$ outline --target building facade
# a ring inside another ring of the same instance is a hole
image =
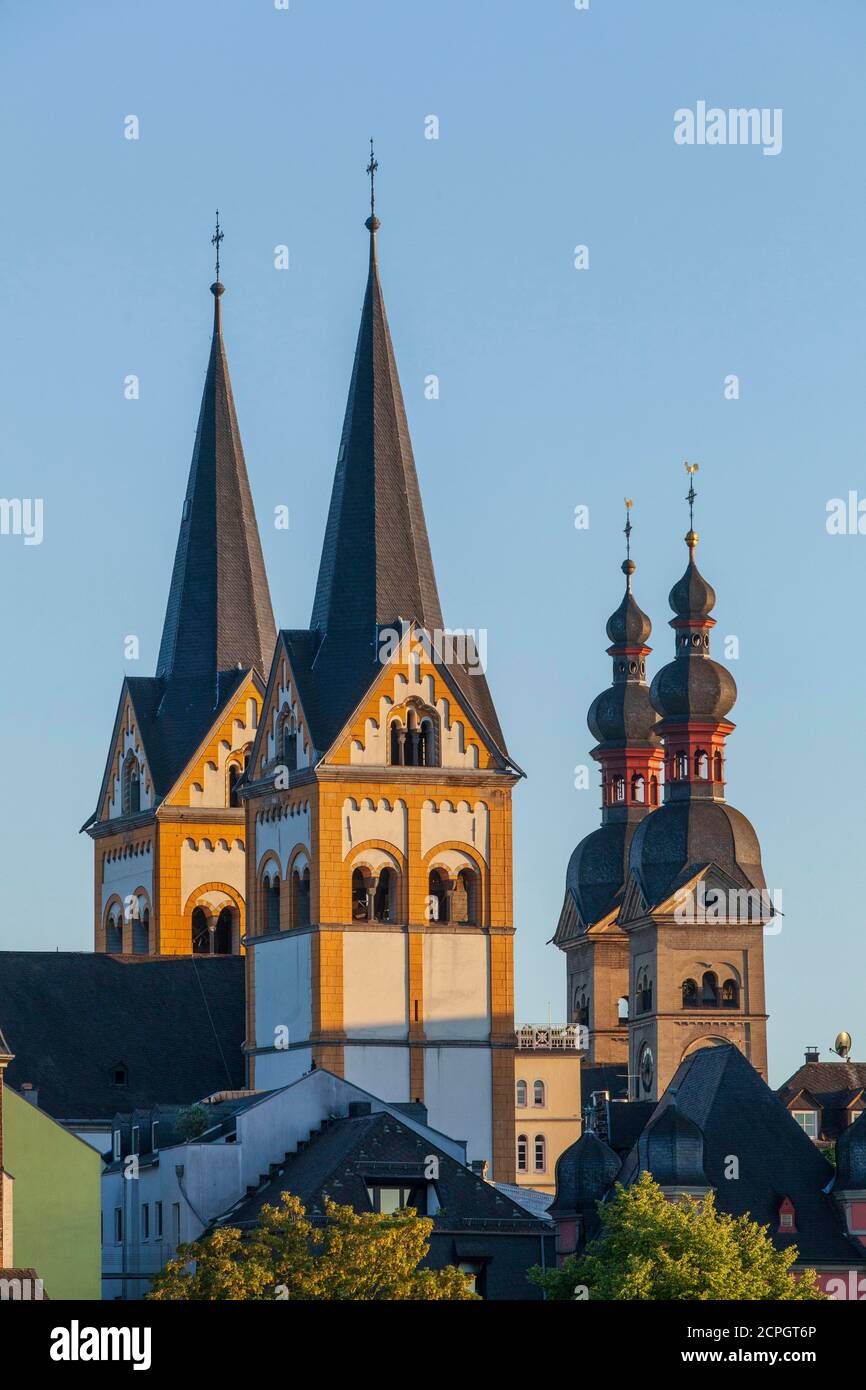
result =
[[[517,1049],[515,1056],[515,1112],[516,1180],[518,1186],[552,1194],[555,1190],[555,1169],[560,1154],[577,1140],[581,1132],[582,1095],[581,1091],[582,1029],[573,1025],[565,1027],[521,1027],[516,1033]]]
[[[316,1064],[390,1101],[423,1101],[436,1128],[468,1141],[471,1159],[487,1159],[499,1180],[514,1177],[514,1068],[511,790],[521,774],[508,755],[475,641],[445,630],[379,273],[376,237],[380,221],[371,215],[368,278],[310,628],[280,632],[244,790],[247,819],[247,982],[250,1085],[281,1086]]]

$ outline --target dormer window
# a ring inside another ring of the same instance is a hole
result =
[[[801,1127],[810,1139],[817,1140],[818,1136],[818,1115],[816,1111],[812,1109],[800,1109],[792,1111],[793,1118]]]
[[[779,1209],[779,1224],[778,1228],[779,1232],[787,1234],[796,1233],[797,1229],[796,1224],[796,1214],[794,1205],[790,1198],[786,1196],[781,1203]]]
[[[128,1084],[128,1069],[126,1065],[122,1063],[117,1063],[111,1070],[111,1084],[120,1087],[126,1087]]]

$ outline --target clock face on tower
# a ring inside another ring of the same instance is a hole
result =
[[[639,1071],[643,1088],[648,1091],[651,1089],[654,1075],[654,1061],[651,1049],[648,1045],[644,1045],[640,1058]]]

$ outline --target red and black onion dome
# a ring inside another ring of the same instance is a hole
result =
[[[639,607],[632,593],[629,585],[619,606],[608,620],[606,627],[607,635],[613,646],[644,647],[651,633],[652,627],[650,619]],[[632,561],[626,561],[622,567],[629,578],[635,567]]]
[[[659,719],[651,704],[649,688],[643,683],[629,683],[624,681],[608,687],[597,696],[590,707],[587,719],[589,730],[599,742],[604,744],[627,743],[645,743],[656,747],[661,742],[654,729]]]

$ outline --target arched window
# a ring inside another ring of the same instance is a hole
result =
[[[652,1011],[652,1001],[653,991],[652,982],[647,972],[643,970],[638,974],[636,993],[636,1004],[637,1012],[644,1013]]]
[[[133,920],[133,953],[144,955],[149,954],[150,914],[149,907],[145,906],[139,913],[138,917]]]
[[[442,869],[434,869],[429,873],[428,886],[428,913],[430,920],[446,925],[450,920],[450,882]]]
[[[657,775],[653,775],[650,780],[650,803],[653,807],[659,805],[659,783]]]
[[[436,766],[439,762],[438,733],[438,718],[432,711],[410,708],[405,713],[405,726],[397,716],[391,722],[389,728],[389,757],[391,765],[418,766]]]
[[[233,917],[232,908],[224,907],[220,912],[218,917],[212,945],[214,954],[225,955],[232,953],[232,935]]]
[[[263,883],[264,905],[264,930],[269,933],[280,931],[280,881],[278,872],[275,867]]]
[[[228,801],[229,807],[237,808],[241,805],[240,798],[238,793],[237,786],[241,776],[241,770],[238,764],[234,763],[230,765],[228,773]]]
[[[625,791],[626,784],[624,776],[618,776],[613,779],[612,786],[612,801],[617,803],[625,801],[626,792]]]
[[[546,1169],[546,1141],[544,1135],[536,1135],[534,1142],[534,1172],[544,1172]]]
[[[517,1143],[517,1171],[525,1174],[528,1170],[528,1138],[525,1134],[518,1136]]]
[[[369,899],[367,879],[362,869],[355,869],[352,874],[352,921],[369,921]]]
[[[112,954],[121,954],[123,949],[122,926],[122,919],[119,907],[115,907],[109,916],[106,927],[106,952]]]
[[[638,773],[632,774],[631,783],[632,801],[641,804],[645,803],[645,793],[646,789],[644,776]]]
[[[682,1006],[685,1008],[696,1008],[699,1004],[699,993],[697,983],[694,979],[690,978],[683,981],[682,988]]]
[[[297,744],[298,740],[297,723],[294,715],[289,715],[284,720],[282,728],[282,742],[281,755],[283,765],[290,771],[297,771]]]
[[[121,806],[123,814],[135,814],[141,810],[141,773],[138,761],[133,751],[130,749],[123,764],[121,784]]]
[[[210,936],[207,915],[201,907],[196,907],[192,914],[192,954],[210,954]]]
[[[373,907],[373,920],[382,923],[389,923],[394,921],[396,916],[396,876],[393,870],[386,867],[380,871],[374,894]]]
[[[399,719],[393,719],[390,725],[390,763],[393,765],[403,765],[403,745],[405,736],[405,732]]]
[[[302,871],[294,869],[292,875],[292,927],[305,927],[310,925],[310,874],[309,867],[305,866]]]
[[[713,779],[716,781],[722,781],[723,763],[721,752],[717,750],[713,756]]]
[[[518,1080],[516,1084],[516,1105],[521,1108],[526,1107],[527,1103],[527,1084],[525,1080]]]
[[[702,983],[701,1006],[707,1008],[713,1008],[718,1007],[719,1001],[719,994],[717,976],[712,972],[705,972],[702,978]]]
[[[702,749],[697,749],[694,755],[694,777],[700,779],[707,779],[709,774],[709,762],[707,752]]]
[[[420,755],[420,764],[424,766],[433,766],[438,764],[436,749],[435,728],[433,720],[428,716],[421,720],[419,749]]]
[[[629,1001],[627,997],[623,996],[618,999],[618,1022],[627,1022],[629,1018]]]
[[[543,1080],[535,1080],[533,1084],[533,1105],[537,1107],[543,1107],[545,1104],[545,1086]]]
[[[585,989],[575,993],[574,1008],[574,1020],[578,1025],[589,1026],[589,1002]]]
[[[674,777],[678,780],[687,780],[689,773],[689,763],[688,754],[683,751],[675,754],[674,767]]]
[[[455,924],[466,925],[478,923],[477,899],[478,895],[478,875],[470,869],[464,868],[458,872],[451,904],[452,912],[452,919]]]
[[[721,999],[722,1007],[729,1008],[739,1008],[739,987],[735,979],[729,978],[722,984]]]

